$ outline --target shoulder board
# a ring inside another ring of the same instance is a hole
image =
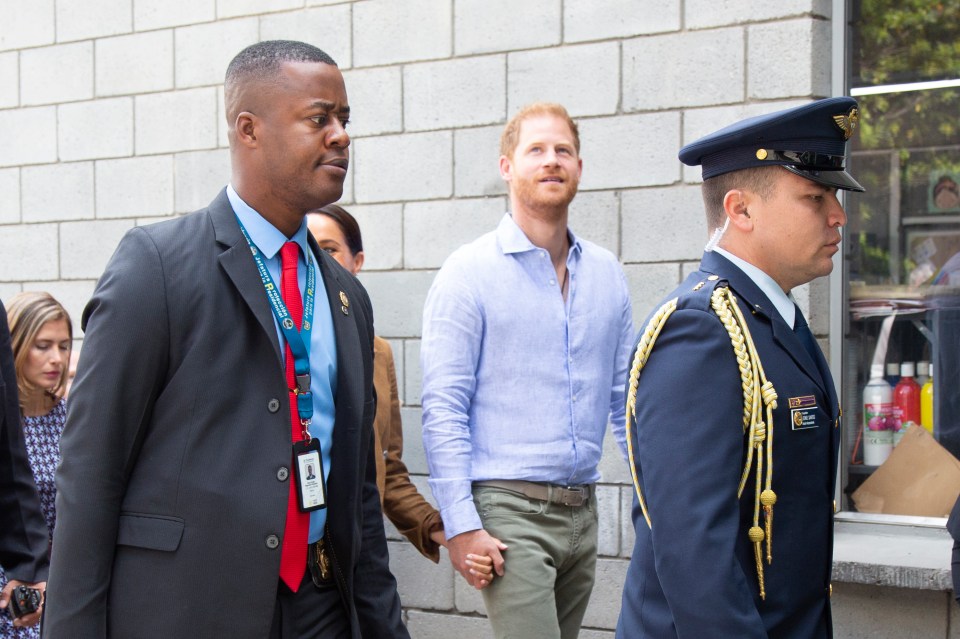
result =
[[[727,280],[716,275],[701,272],[697,272],[690,275],[676,292],[678,296],[678,307],[708,310],[711,306],[711,298],[713,291],[719,287],[729,286]]]

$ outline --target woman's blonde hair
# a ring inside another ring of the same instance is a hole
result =
[[[47,392],[58,397],[62,395],[69,369],[69,352],[67,356],[62,373],[55,387],[51,389],[41,389],[24,378],[23,369],[31,347],[43,326],[50,321],[66,320],[72,348],[73,329],[71,319],[65,308],[54,298],[49,293],[37,291],[20,292],[10,299],[7,305],[7,316],[11,337],[11,344],[14,356],[14,362],[17,378],[17,385],[22,409],[24,397],[34,394],[39,390]]]

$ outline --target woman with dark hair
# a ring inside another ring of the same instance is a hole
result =
[[[20,407],[20,422],[30,464],[51,540],[55,523],[55,504],[56,490],[53,476],[60,459],[59,443],[66,416],[66,404],[63,396],[72,346],[72,324],[65,308],[46,292],[22,292],[10,299],[7,308],[7,318],[10,330]],[[15,628],[8,615],[0,615],[0,637],[21,639],[39,637],[39,626]],[[7,579],[0,566],[0,588],[6,585]]]
[[[401,458],[403,449],[402,430],[396,375],[392,350],[388,342],[380,337],[374,337],[374,385],[378,399],[374,424],[376,450],[383,453],[376,455],[378,485],[383,512],[402,534],[424,555],[436,563],[439,559],[439,547],[446,544],[441,517],[438,511],[430,505],[411,482],[407,468]],[[308,227],[321,248],[329,254],[354,276],[359,272],[364,262],[362,238],[358,223],[352,215],[338,205],[329,205],[307,214]],[[473,557],[474,574],[482,577],[480,585],[485,586],[492,577],[492,560],[488,557]]]

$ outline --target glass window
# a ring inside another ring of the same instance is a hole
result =
[[[847,197],[848,222],[844,258],[844,335],[842,387],[845,422],[841,483],[844,494],[844,509],[902,515],[946,516],[943,507],[960,485],[960,349],[960,0],[851,0],[849,14],[849,92],[860,101],[860,125],[851,145],[850,171],[867,190]]]

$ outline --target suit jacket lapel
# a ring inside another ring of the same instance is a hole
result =
[[[362,409],[362,368],[355,365],[360,357],[358,349],[359,339],[355,314],[360,313],[359,304],[352,304],[346,292],[351,289],[340,280],[347,276],[340,266],[320,248],[308,233],[308,242],[319,266],[332,316],[337,348],[337,390],[335,396],[337,423],[351,426],[359,422],[359,413]],[[225,249],[219,257],[220,264],[258,321],[274,348],[277,360],[282,366],[283,358],[271,309],[248,245],[240,232],[236,217],[224,189],[208,208],[216,239]],[[347,298],[347,305],[341,302],[341,292]],[[334,436],[341,429],[334,428]],[[347,308],[345,314],[341,307]]]
[[[236,216],[229,202],[224,188],[208,208],[217,242],[226,248],[218,258],[222,267],[264,330],[274,348],[277,359],[282,365],[283,359],[271,309],[249,247],[240,231]]]

